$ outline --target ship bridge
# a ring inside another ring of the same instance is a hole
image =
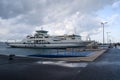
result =
[[[37,34],[47,34],[48,32],[49,31],[41,30],[37,30],[37,32],[36,30]]]

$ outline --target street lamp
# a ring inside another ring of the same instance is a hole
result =
[[[104,25],[108,23],[106,22],[101,22],[101,24],[103,28],[103,46],[105,41],[104,38]]]

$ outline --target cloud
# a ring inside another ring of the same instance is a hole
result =
[[[17,16],[16,18],[4,19],[0,18],[0,37],[2,40],[11,39],[19,39],[23,38],[23,35],[25,37],[27,33],[33,32],[31,31],[35,28],[32,26],[27,24],[19,23],[20,24],[16,23],[17,19],[19,19]]]
[[[75,1],[71,0],[36,0],[38,1],[32,0],[0,0],[0,5],[1,3],[0,7],[2,11],[0,12],[0,16],[3,18],[7,19],[8,18],[15,17],[19,15],[24,15],[23,22],[29,23],[33,22],[34,24],[38,20],[42,22],[47,22],[47,21],[49,22],[58,20],[58,21],[63,19],[64,17],[69,16],[77,12],[78,11],[84,13],[88,13],[88,12],[90,13],[94,11],[98,11],[96,10],[103,8],[105,5],[110,4],[115,0],[99,0],[101,1],[93,0],[81,0],[83,1],[79,0],[73,0]],[[39,23],[40,25],[40,22]]]
[[[119,8],[120,6],[120,1],[119,0],[115,2],[114,2],[112,6],[114,8]]]
[[[49,34],[60,34],[58,35],[67,34],[72,34],[76,32],[78,34],[82,34],[84,33],[93,35],[94,34],[98,33],[100,29],[99,20],[100,20],[96,14],[95,15],[96,11],[97,11],[103,8],[108,5],[112,5],[114,1],[115,0],[0,0],[0,29],[4,31],[4,32],[0,33],[1,40],[3,37],[1,36],[6,36],[8,37],[4,37],[4,39],[14,38],[17,39],[21,39],[23,35],[25,35],[35,30],[36,29],[40,29],[42,26],[45,29],[50,31]],[[7,35],[8,33],[9,35],[9,36]]]

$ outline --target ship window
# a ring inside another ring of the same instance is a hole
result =
[[[55,41],[62,41],[60,40],[52,40]]]
[[[61,40],[66,40],[66,38],[61,38]]]
[[[75,37],[72,37],[72,39],[75,39]]]
[[[31,41],[28,41],[28,43],[31,43]]]
[[[44,37],[40,37],[38,38],[42,38]]]
[[[45,36],[45,38],[48,38],[48,36]]]

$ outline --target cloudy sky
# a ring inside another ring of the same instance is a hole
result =
[[[107,32],[111,32],[108,34],[109,40],[110,38],[113,42],[117,42],[120,41],[120,0],[0,0],[0,40],[9,40],[14,39],[19,40],[23,38],[27,35],[29,34],[33,34],[35,30],[38,30],[42,28],[46,30],[48,30],[50,35],[55,35],[72,34],[76,33],[84,37],[89,35],[90,36],[92,40],[102,41],[102,29],[101,22],[107,22],[107,24],[105,24],[105,39],[107,42]]]

